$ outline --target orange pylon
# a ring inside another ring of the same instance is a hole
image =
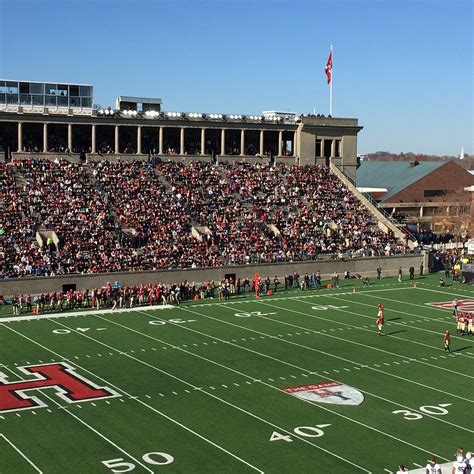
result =
[[[413,288],[417,288],[417,286],[416,282],[414,282],[413,287]]]
[[[356,289],[354,286],[352,289],[352,293],[356,293]]]

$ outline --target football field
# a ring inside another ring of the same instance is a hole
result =
[[[367,472],[395,472],[400,462],[410,469],[425,466],[428,458],[435,454],[441,462],[451,461],[458,445],[473,451],[474,337],[458,336],[449,303],[456,297],[474,311],[474,288],[462,285],[439,288],[436,275],[400,283],[394,278],[386,278],[365,288],[353,280],[342,282],[341,289],[289,290],[256,300],[255,296],[237,297],[223,303],[215,299],[173,307],[73,313],[18,320],[3,312],[0,321],[0,473],[206,472],[210,473]],[[385,325],[379,338],[375,324],[378,303],[384,304]],[[447,328],[451,333],[451,354],[444,352],[442,335]]]

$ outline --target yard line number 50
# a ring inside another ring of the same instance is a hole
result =
[[[137,467],[134,463],[126,461],[122,458],[113,459],[102,461],[102,463],[114,473],[124,473],[132,471]],[[170,464],[174,461],[174,457],[167,453],[161,452],[151,452],[143,455],[142,460],[146,463],[151,465],[162,466]]]

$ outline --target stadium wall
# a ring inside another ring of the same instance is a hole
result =
[[[102,287],[108,282],[118,281],[121,286],[128,286],[151,283],[177,283],[187,280],[199,283],[211,280],[219,280],[230,274],[235,274],[235,278],[252,278],[257,271],[262,278],[278,276],[283,284],[284,275],[296,272],[302,275],[309,273],[320,271],[325,280],[335,271],[339,272],[341,280],[346,269],[352,274],[359,273],[363,276],[367,275],[371,278],[375,278],[377,266],[382,267],[382,276],[391,276],[396,275],[400,266],[403,268],[404,278],[408,278],[408,270],[412,265],[418,275],[420,265],[423,261],[424,267],[428,272],[428,254],[417,255],[404,255],[389,257],[372,257],[352,259],[343,261],[315,261],[273,264],[243,265],[228,267],[200,268],[196,269],[106,273],[85,275],[77,274],[48,277],[32,277],[0,280],[0,294],[10,298],[13,294],[36,294],[63,290],[63,285],[76,285],[76,289],[89,289]]]

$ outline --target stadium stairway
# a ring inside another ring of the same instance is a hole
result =
[[[363,203],[379,224],[380,228],[385,231],[387,230],[391,231],[396,238],[401,240],[405,240],[405,233],[397,226],[395,221],[386,215],[373,203],[363,194],[357,190],[354,182],[347,176],[344,173],[335,163],[331,161],[330,166],[331,171],[339,178],[359,201]],[[408,242],[410,248],[413,248],[413,243],[410,239]]]

